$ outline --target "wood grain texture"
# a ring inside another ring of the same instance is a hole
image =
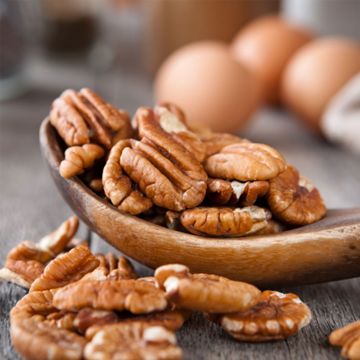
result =
[[[38,131],[41,121],[47,114],[50,102],[66,85],[78,88],[84,85],[95,86],[109,100],[133,112],[138,104],[151,104],[150,83],[136,73],[105,74],[96,80],[82,64],[70,69],[47,66],[41,62],[36,64],[31,73],[36,88],[24,97],[0,105],[0,259],[2,263],[9,249],[24,239],[36,240],[58,225],[71,212],[57,191],[41,158],[38,142]],[[327,336],[335,328],[360,318],[360,278],[316,285],[277,289],[296,292],[308,303],[314,314],[313,322],[298,335],[285,341],[266,344],[237,343],[216,326],[208,323],[199,315],[194,315],[177,336],[185,352],[185,359],[208,359],[212,360],[239,359],[254,360],[317,359],[322,360],[339,359],[339,350],[328,345]],[[306,176],[312,179],[324,196],[327,206],[332,208],[355,207],[360,206],[360,174],[359,159],[353,155],[330,145],[306,132],[290,115],[281,111],[267,110],[260,113],[245,134],[255,141],[272,144],[285,154],[287,160],[296,166]],[[19,359],[10,344],[8,333],[8,312],[17,299],[24,295],[24,290],[6,283],[0,283],[0,360]],[[93,250],[106,251],[110,247],[103,241],[94,236]],[[138,265],[139,270],[144,274],[148,274],[149,270]],[[214,263],[219,260],[214,256]]]

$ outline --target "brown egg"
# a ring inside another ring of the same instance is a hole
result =
[[[164,101],[173,102],[184,109],[190,123],[207,126],[217,131],[230,132],[238,130],[243,126],[260,103],[260,89],[258,83],[250,72],[233,58],[227,45],[221,42],[205,41],[185,46],[172,54],[163,64],[157,74],[155,81],[155,93],[157,101]]]
[[[347,81],[360,71],[360,44],[345,38],[328,37],[314,41],[305,46],[296,53],[289,64],[284,73],[282,84],[281,92],[284,103],[310,125],[314,129],[319,131],[320,127],[319,123],[326,106]]]
[[[281,76],[286,65],[293,54],[301,47],[312,39],[312,35],[305,30],[297,26],[290,24],[278,16],[264,16],[252,22],[238,33],[233,42],[232,49],[234,55],[236,59],[246,65],[261,81],[264,87],[264,94],[265,98],[272,102],[278,102]]]

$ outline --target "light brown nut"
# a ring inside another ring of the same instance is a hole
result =
[[[247,142],[243,142],[226,146],[219,152],[207,158],[204,164],[206,170],[209,176],[231,180],[245,181],[264,180],[268,180],[274,178],[280,173],[285,170],[286,164],[284,159],[281,154],[271,147],[267,145]]]
[[[86,123],[82,117],[73,107],[73,106],[60,97],[53,102],[51,111],[49,116],[51,124],[55,127],[58,133],[68,146],[81,145],[85,144],[90,143],[90,133]]]
[[[174,137],[169,133],[163,130],[159,123],[156,119],[153,110],[149,108],[142,107],[137,110],[135,117],[136,116],[138,120],[139,134],[140,138],[159,150],[159,152],[163,153],[189,177],[194,180],[202,181],[206,181],[207,176],[205,171],[200,163],[193,154],[184,148],[181,144],[174,140]]]
[[[180,329],[188,318],[190,316],[191,312],[175,309],[177,310],[167,310],[160,312],[153,313],[134,317],[119,319],[117,323],[113,324],[96,324],[90,327],[86,331],[86,339],[92,339],[95,334],[106,327],[109,331],[112,327],[116,328],[121,324],[127,325],[126,324],[137,322],[142,322],[149,326],[161,326],[171,331],[176,331]]]
[[[102,178],[105,195],[109,198],[113,205],[118,206],[120,210],[136,215],[146,211],[152,207],[152,202],[138,191],[133,189],[133,185],[129,177],[124,173],[120,164],[120,157],[124,149],[130,146],[130,140],[123,140],[116,143],[111,150],[107,161],[104,167]]]
[[[87,307],[103,310],[116,310],[120,311],[127,310],[135,314],[149,313],[155,311],[160,311],[166,309],[167,303],[164,292],[147,282],[134,280],[119,280],[107,279],[105,280],[81,281],[70,284],[58,290],[54,298],[54,305],[60,309],[75,311]]]
[[[241,138],[237,136],[225,133],[218,133],[209,131],[211,132],[200,133],[199,136],[205,146],[205,157],[207,158],[210,156],[219,152],[226,146],[237,143],[249,142],[248,140]]]
[[[240,341],[259,342],[285,339],[290,336],[296,333],[302,328],[310,323],[311,319],[311,312],[307,305],[302,302],[296,294],[284,294],[274,291],[264,291],[259,299],[257,304],[245,312],[230,314],[220,316],[219,321],[222,326],[231,336]]]
[[[180,218],[181,224],[190,232],[197,235],[224,236],[242,236],[252,234],[266,227],[271,216],[271,214],[269,210],[255,206],[251,206],[243,208],[215,207],[198,207],[193,209],[189,209],[182,212]]]
[[[40,277],[33,282],[29,291],[39,291],[49,289],[53,289],[61,287],[72,282],[74,282],[80,279],[86,274],[92,271],[99,265],[99,261],[90,251],[88,247],[80,245],[66,253],[60,255],[49,263]]]
[[[317,221],[326,215],[326,209],[318,189],[311,184],[310,181],[299,175],[299,172],[292,166],[288,165],[286,170],[270,181],[270,187],[268,195],[268,203],[271,211],[279,220],[292,225],[306,225]]]
[[[95,161],[99,159],[104,156],[105,152],[101,146],[94,144],[86,144],[81,146],[73,146],[66,149],[65,154],[65,159],[61,161],[60,165],[59,170],[61,176],[67,179],[72,177],[83,173],[85,169],[89,168],[93,166]]]
[[[253,181],[243,182],[209,178],[207,181],[207,190],[206,199],[210,202],[216,205],[234,205],[239,203],[243,206],[250,206],[255,204],[258,198],[265,196],[269,189],[269,181]]]
[[[91,180],[90,179],[89,186],[94,192],[99,194],[103,194],[103,188],[102,179],[100,178],[96,178]]]
[[[73,323],[74,328],[80,333],[83,334],[87,331],[88,328],[93,327],[102,327],[109,324],[115,323],[119,320],[119,316],[115,312],[111,311],[99,310],[88,308],[81,309],[75,316]]]
[[[86,360],[127,359],[135,359],[139,360],[158,359],[176,360],[181,359],[182,355],[181,349],[176,346],[176,338],[174,333],[160,326],[149,326],[145,323],[141,322],[132,322],[134,323],[122,324],[120,323],[116,326],[106,327],[95,334],[91,341],[86,345],[84,353]]]
[[[59,325],[65,326],[65,323],[58,323],[53,319],[61,317],[53,305],[54,290],[44,290],[46,291],[33,292],[28,294],[19,301],[11,311],[10,316],[10,320],[11,326],[10,330],[12,343],[16,350],[26,359],[32,360],[45,359],[81,359],[86,340],[70,331],[56,327]]]
[[[4,268],[0,270],[0,279],[12,282],[24,287],[29,288],[32,282],[40,276],[45,268],[45,264],[53,258],[66,247],[73,237],[77,230],[78,226],[78,217],[71,217],[63,223],[54,231],[40,240],[38,243],[33,243],[29,241],[24,241],[11,250],[7,257]]]
[[[46,323],[34,321],[30,319],[15,323],[11,325],[11,337],[14,348],[22,355],[24,359],[31,360],[37,360],[41,359],[48,360],[81,360],[82,358],[83,350],[86,344],[86,340],[80,336],[71,331],[56,328]]]
[[[205,274],[191,274],[187,267],[179,264],[163,265],[155,270],[155,277],[161,287],[165,288],[168,299],[178,307],[191,310],[202,311],[212,313],[228,313],[247,310],[257,302],[260,292],[257,288],[249,284],[230,280],[221,276]]]
[[[70,241],[72,240],[78,229],[79,221],[78,217],[72,216],[65,221],[55,230],[41,239],[37,245],[41,250],[48,251],[52,253],[54,257],[63,251]]]
[[[189,171],[190,175],[186,174],[181,159],[175,159],[171,161],[171,155],[165,155],[155,147],[153,147],[143,142],[131,140],[132,148],[125,148],[122,153],[120,160],[121,165],[126,172],[139,187],[141,191],[157,205],[170,210],[180,211],[184,209],[194,207],[200,204],[204,198],[206,191],[206,179],[202,180],[192,178],[193,171]]]
[[[195,156],[198,161],[202,162],[205,157],[205,147],[204,143],[200,140],[199,136],[190,130],[186,123],[185,115],[179,107],[174,104],[168,103],[163,103],[163,104],[155,106],[154,111],[156,120],[158,121],[160,125],[163,130],[169,133],[173,136],[174,140],[181,144],[184,148]]]
[[[73,90],[65,90],[58,99],[54,100],[50,116],[50,121],[68,146],[81,145],[86,144],[92,141],[101,145],[109,149],[113,143],[121,139],[130,137],[132,133],[129,117],[127,113],[114,107],[107,103],[91,90],[86,88],[77,92]]]
[[[360,359],[360,321],[356,321],[345,326],[341,328],[335,330],[331,333],[329,337],[329,341],[332,345],[337,346],[341,346],[342,350],[341,355],[346,358],[348,358],[352,360],[356,360]]]

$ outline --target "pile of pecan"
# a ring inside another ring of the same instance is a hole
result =
[[[36,360],[41,359],[57,360],[78,359],[101,360],[115,359],[174,360],[182,358],[182,349],[177,345],[175,333],[195,311],[203,313],[206,318],[220,326],[236,340],[255,342],[281,340],[293,335],[311,321],[311,310],[294,294],[285,294],[274,291],[261,291],[254,286],[215,275],[203,274],[192,274],[186,266],[179,264],[164,265],[155,270],[154,276],[139,278],[128,259],[110,254],[92,254],[87,243],[74,239],[79,219],[72,217],[63,223],[59,228],[36,243],[27,241],[19,244],[9,253],[4,267],[0,271],[0,278],[28,288],[29,292],[15,305],[10,314],[12,345],[24,359]]]
[[[270,146],[252,142],[234,135],[213,132],[207,129],[193,129],[187,123],[184,113],[174,104],[160,104],[153,108],[139,107],[131,121],[127,113],[110,105],[89,89],[83,89],[78,92],[66,89],[53,103],[49,119],[62,140],[64,147],[64,158],[60,166],[60,174],[66,179],[80,174],[83,181],[99,195],[106,198],[121,211],[138,216],[165,226],[199,235],[224,237],[276,233],[288,227],[306,225],[317,221],[325,216],[326,209],[319,191],[292,166],[288,164],[280,153]]]

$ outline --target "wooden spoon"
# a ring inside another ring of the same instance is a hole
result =
[[[169,263],[181,263],[186,265],[194,272],[213,273],[263,286],[314,283],[360,276],[360,208],[352,209],[330,210],[325,218],[317,223],[275,235],[220,239],[203,237],[168,229],[146,221],[137,217],[125,214],[98,196],[81,181],[77,178],[66,180],[59,175],[59,163],[63,158],[63,154],[59,146],[56,133],[46,118],[40,128],[40,141],[43,154],[49,166],[51,175],[64,198],[78,216],[96,233],[125,254],[152,268]]]

